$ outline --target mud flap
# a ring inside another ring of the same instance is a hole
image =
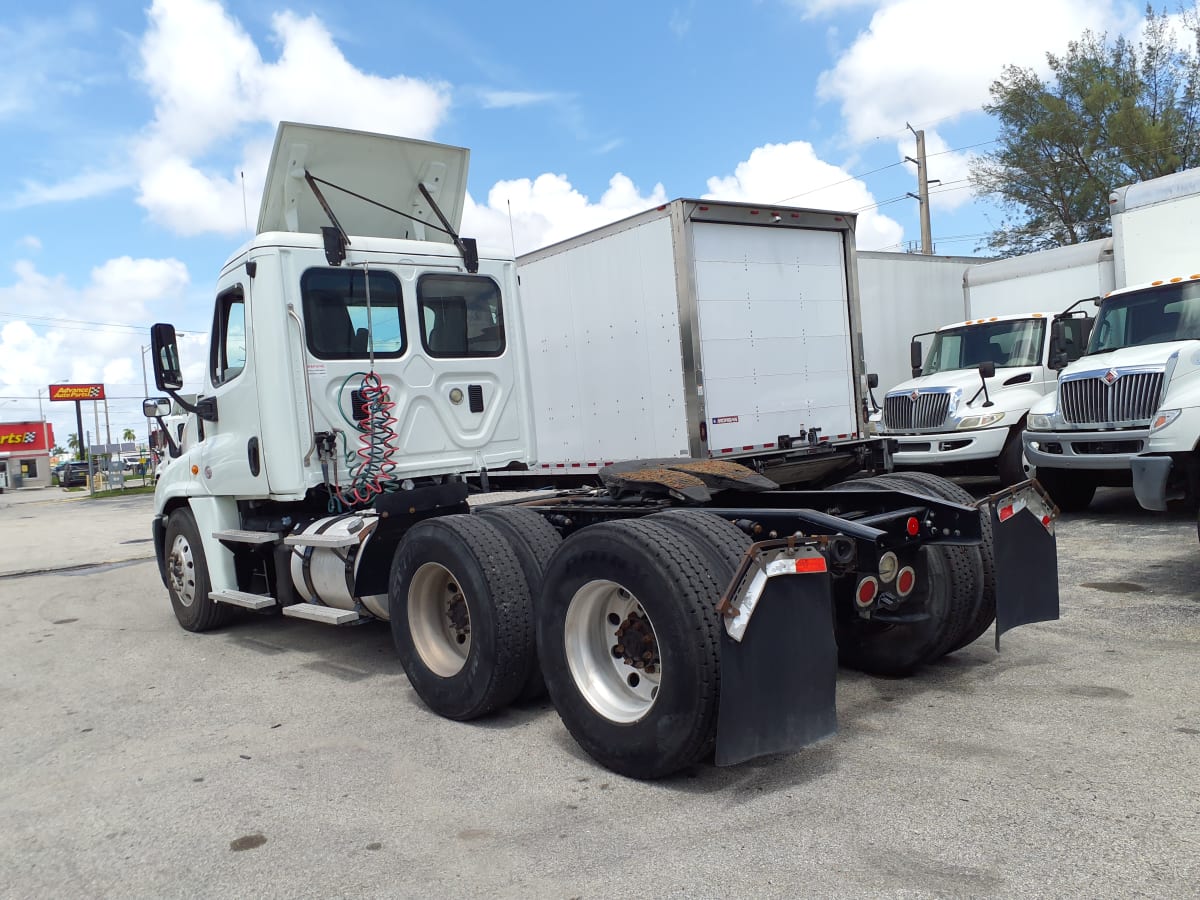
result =
[[[1021,625],[1058,619],[1060,615],[1056,543],[1054,521],[1057,511],[1035,483],[1027,482],[1010,490],[987,498],[993,531],[996,578],[996,649],[1002,634]]]
[[[723,627],[721,637],[721,686],[715,757],[717,766],[734,765],[763,755],[792,752],[836,733],[835,695],[837,655],[832,606],[831,578],[827,573],[767,578],[753,610],[753,621],[742,623],[745,629],[739,642]]]

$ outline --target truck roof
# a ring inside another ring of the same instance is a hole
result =
[[[967,326],[1002,321],[1029,319],[1052,319],[1057,313],[1043,311],[984,317],[959,322],[942,326],[937,329],[938,332],[960,328]]]
[[[1035,275],[1094,264],[1112,255],[1113,241],[1112,237],[1098,239],[990,262],[968,268],[964,273],[964,288],[969,288],[1020,277]]]
[[[1191,281],[1200,281],[1200,272],[1187,275],[1173,275],[1116,289],[1106,294],[1105,298],[1175,283],[1179,283]]]
[[[464,148],[347,129],[283,122],[279,123],[260,209],[257,234],[278,231],[321,234],[321,228],[333,224],[306,179],[306,172],[326,183],[317,185],[347,235],[451,242],[417,186],[423,183],[455,230],[459,230],[465,199],[469,152]],[[437,226],[427,228],[414,223],[413,218]]]

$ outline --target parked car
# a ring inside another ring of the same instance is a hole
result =
[[[65,488],[75,486],[87,486],[89,474],[89,463],[84,460],[65,463],[59,476],[60,485]]]

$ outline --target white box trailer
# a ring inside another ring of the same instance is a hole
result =
[[[964,278],[969,269],[990,262],[985,258],[888,252],[861,252],[857,254],[859,288],[863,322],[863,349],[868,371],[878,374],[880,385],[886,388],[910,377],[910,359],[908,339],[913,335],[931,331],[949,322],[959,321],[967,317],[963,288]]]
[[[1114,250],[1115,288],[1123,288],[1162,279],[1165,275],[1189,275],[1197,271],[1195,237],[1200,224],[1200,169],[1191,169],[1117,189],[1109,198]]]
[[[1095,240],[986,263],[966,270],[962,276],[966,319],[1024,314],[1037,310],[1061,310],[1079,299],[1104,296],[1116,287],[1115,263],[1112,237]]]
[[[519,257],[518,266],[535,403],[538,468],[552,472],[588,471],[620,459],[679,457],[753,458],[770,466],[799,465],[789,480],[814,481],[814,472],[841,467],[872,443],[864,440],[865,369],[863,365],[852,214],[680,198],[652,210]]]

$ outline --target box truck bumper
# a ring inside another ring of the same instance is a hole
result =
[[[1058,469],[1129,470],[1134,457],[1145,450],[1149,432],[1148,428],[1114,431],[1091,432],[1080,431],[1060,432],[1037,432],[1026,430],[1022,435],[1026,457],[1034,466]]]
[[[1165,510],[1167,506],[1167,487],[1173,464],[1172,458],[1168,456],[1136,456],[1131,462],[1133,485],[1137,500],[1143,508],[1151,510]]]
[[[999,456],[1010,432],[1007,427],[998,428],[913,435],[885,435],[896,439],[898,446],[893,455],[893,462],[897,467],[910,466],[922,466],[992,460]]]

